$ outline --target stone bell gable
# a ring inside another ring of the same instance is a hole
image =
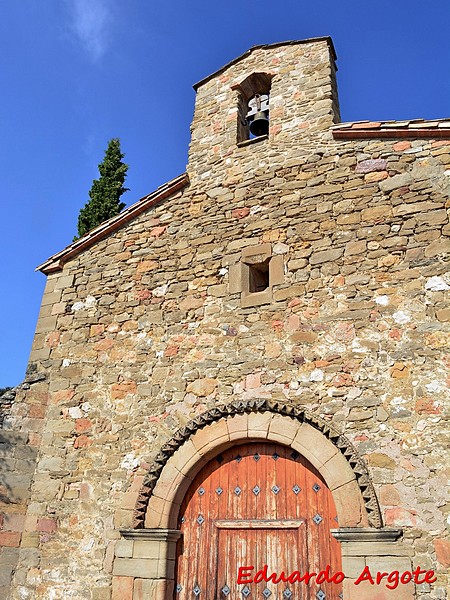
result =
[[[222,455],[232,456],[233,447],[271,449],[266,462],[246,456],[242,463],[257,478],[259,465],[284,464],[314,483],[308,497],[312,531],[319,535],[346,576],[341,588],[309,588],[312,598],[343,594],[344,599],[445,600],[450,544],[446,530],[448,503],[445,475],[448,467],[449,305],[450,120],[339,123],[333,47],[329,37],[255,47],[198,84],[188,170],[39,265],[47,280],[25,383],[17,392],[0,434],[5,473],[0,500],[0,597],[10,599],[167,600],[205,597],[205,581],[190,581],[180,548],[195,527],[214,527],[212,515],[204,508],[192,524],[181,519],[190,497],[210,504],[226,497],[272,502],[283,497],[295,511],[307,493],[293,480],[285,491],[278,481],[241,480],[232,487],[195,488],[199,476],[219,470]],[[408,577],[394,589],[356,580],[367,565],[373,572],[433,570],[435,581],[415,585]],[[307,518],[300,512],[283,520],[262,515],[271,522],[271,539],[293,524],[301,531]],[[251,135],[251,103],[256,95],[269,97],[260,104],[263,135]],[[233,519],[222,514],[220,535],[232,541]],[[237,594],[236,581],[228,579],[221,588]],[[209,560],[219,555],[212,535]],[[319,504],[326,491],[327,513]]]
[[[293,157],[289,153],[297,153],[299,139],[304,149],[314,144],[331,140],[331,126],[340,121],[335,72],[335,52],[331,39],[327,37],[286,43],[256,46],[215,73],[193,86],[197,93],[191,131],[188,170],[191,181],[195,183],[207,180],[210,184],[213,180],[234,182],[253,174],[258,167],[264,168],[272,161],[279,165]],[[245,115],[249,109],[248,102],[256,93],[269,95],[269,110],[270,130],[267,139],[249,140],[245,132]]]

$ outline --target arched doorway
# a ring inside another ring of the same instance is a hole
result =
[[[181,506],[194,496],[196,477],[210,464],[238,446],[255,443],[280,445],[288,453],[295,452],[304,459],[303,466],[323,483],[327,494],[331,493],[339,518],[338,528],[332,533],[342,545],[342,570],[345,574],[344,589],[345,600],[379,600],[380,592],[388,598],[398,598],[399,589],[389,590],[368,584],[364,587],[354,584],[365,564],[376,573],[381,561],[399,571],[411,570],[411,560],[401,541],[402,529],[383,528],[380,510],[368,470],[351,443],[322,419],[310,414],[302,408],[261,400],[252,400],[215,407],[192,420],[161,447],[136,498],[133,528],[119,530],[123,539],[116,544],[113,571],[112,600],[164,600],[181,599],[176,593],[176,545],[183,533],[178,529]],[[280,548],[295,549],[296,555],[305,556],[301,544],[296,546],[287,539],[282,545],[268,532],[260,547],[278,544],[272,554],[284,555]],[[275,595],[271,592],[269,600],[295,599],[294,592],[278,587]],[[411,600],[415,597],[413,582],[402,587],[402,599]],[[225,535],[225,551],[214,549],[215,556],[227,557],[234,548]],[[192,544],[192,556],[185,557],[192,562],[199,561],[198,545]],[[183,598],[193,600],[206,598],[201,589],[197,597],[194,590]],[[327,599],[338,600],[340,594],[336,585]],[[297,588],[297,599],[306,597],[298,595],[306,587],[301,583]],[[211,545],[203,563],[206,571],[207,560],[213,550]],[[232,600],[231,596],[220,589],[224,599]],[[307,558],[311,562],[314,556],[308,548]],[[217,600],[214,590],[207,600]],[[308,517],[304,525],[297,525],[308,531]],[[324,597],[318,590],[315,598]],[[223,569],[216,559],[217,569]],[[239,600],[247,597],[241,593]],[[319,555],[320,562],[326,558]]]
[[[256,441],[234,446],[217,455],[204,466],[193,480],[181,505],[178,527],[182,533],[177,548],[177,559],[174,598],[178,600],[198,599],[213,600],[271,599],[290,600],[338,600],[343,587],[337,583],[324,581],[317,583],[315,576],[308,581],[298,581],[299,577],[308,573],[318,573],[329,565],[331,574],[341,571],[341,557],[340,546],[329,530],[338,527],[336,509],[331,492],[317,469],[299,453],[290,447],[265,441]],[[267,576],[254,577],[267,565]]]

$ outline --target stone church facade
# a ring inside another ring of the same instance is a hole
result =
[[[450,120],[340,123],[333,44],[328,37],[255,47],[198,84],[187,171],[40,265],[47,280],[25,383],[18,390],[0,431],[5,473],[1,488],[0,595],[12,599],[161,600],[258,598],[444,600],[449,566],[448,499],[449,294]],[[237,572],[237,568],[273,561],[286,570],[305,558],[304,567],[344,572],[344,582],[294,582],[250,581],[252,571]],[[268,95],[269,133],[252,138],[246,125],[247,102],[257,94]],[[378,582],[360,575],[386,573]]]

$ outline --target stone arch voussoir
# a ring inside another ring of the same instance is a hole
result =
[[[162,447],[149,470],[139,493],[134,512],[134,528],[175,528],[179,507],[190,484],[197,473],[211,458],[230,446],[247,441],[264,439],[290,446],[314,465],[324,478],[332,493],[338,514],[340,527],[382,527],[382,518],[377,498],[365,463],[349,440],[338,432],[325,420],[312,414],[303,408],[284,403],[262,400],[239,401],[218,406],[198,416],[176,432]]]

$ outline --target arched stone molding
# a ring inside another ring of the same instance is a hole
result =
[[[340,527],[382,527],[382,518],[375,492],[366,466],[349,440],[334,429],[329,423],[300,407],[264,400],[253,400],[246,402],[241,401],[216,407],[202,414],[177,431],[174,435],[161,449],[148,473],[138,497],[134,515],[134,527],[175,529],[180,505],[191,482],[202,467],[217,454],[238,442],[265,440],[281,443],[291,447],[311,462],[321,474],[332,492],[338,515]]]

